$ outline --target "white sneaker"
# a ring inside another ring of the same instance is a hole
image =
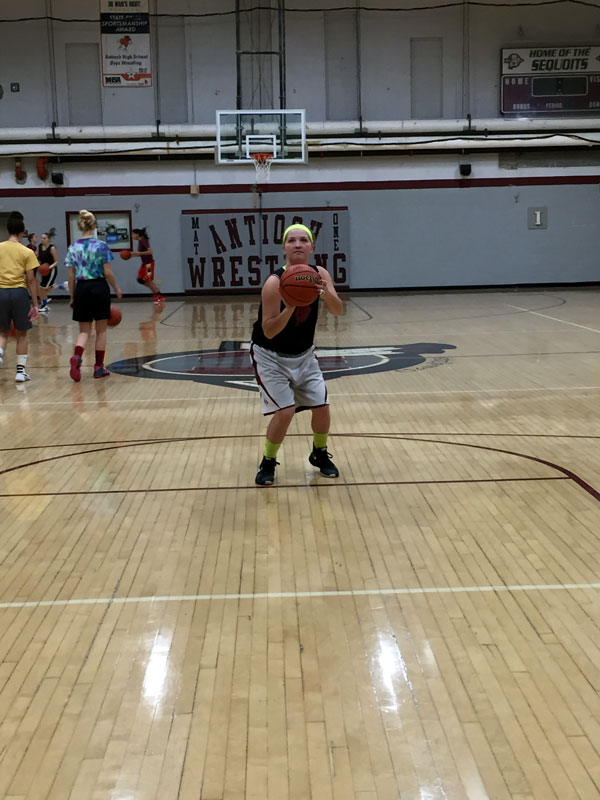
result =
[[[45,306],[40,306],[38,309],[38,313],[46,313],[50,310],[49,309],[47,305]]]
[[[3,363],[3,354],[0,354],[0,367]]]
[[[17,372],[15,378],[15,382],[19,383],[22,382],[28,381],[30,380],[30,376],[24,371],[22,372]]]

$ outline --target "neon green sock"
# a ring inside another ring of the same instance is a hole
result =
[[[313,443],[315,448],[320,449],[327,447],[328,433],[319,433],[313,432]]]
[[[276,458],[279,449],[281,445],[279,442],[279,444],[270,442],[267,438],[265,440],[264,456],[268,458]]]

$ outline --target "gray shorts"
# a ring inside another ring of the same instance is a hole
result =
[[[31,329],[32,325],[28,316],[31,306],[31,300],[27,289],[21,287],[17,288],[0,288],[0,330],[5,331],[9,331],[13,322],[16,330],[25,331]]]
[[[317,360],[314,346],[298,356],[287,356],[265,349],[251,342],[250,355],[261,398],[261,410],[264,415],[270,415],[281,409],[295,406],[297,411],[328,405],[325,381]]]

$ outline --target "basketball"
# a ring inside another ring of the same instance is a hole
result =
[[[120,255],[123,260],[127,260],[131,258],[131,251],[127,249],[124,249],[120,251]]]
[[[15,338],[16,338],[16,330],[14,324],[14,322],[11,322],[9,333],[9,336]]]
[[[316,283],[320,278],[319,274],[311,267],[307,265],[298,265],[291,267],[287,267],[280,279],[280,293],[286,304],[296,306],[309,306],[319,295],[319,289]]]
[[[110,310],[110,316],[107,322],[108,326],[116,326],[120,323],[122,319],[122,315],[121,311],[119,307],[115,305],[111,305]]]
[[[38,268],[38,273],[42,276],[47,276],[50,272],[50,266],[47,264],[41,264]]]

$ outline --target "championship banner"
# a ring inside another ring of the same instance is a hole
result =
[[[100,0],[102,66],[103,86],[148,87],[152,86],[149,9],[149,0]]]
[[[336,289],[349,288],[349,223],[347,207],[321,207],[315,208],[265,209],[260,210],[241,209],[222,211],[182,211],[182,244],[184,279],[184,289],[187,294],[202,294],[221,290],[246,292],[250,290],[259,291],[267,277],[284,263],[282,244],[283,233],[290,224],[298,222],[310,228],[315,238],[315,250],[309,261],[328,270]]]

